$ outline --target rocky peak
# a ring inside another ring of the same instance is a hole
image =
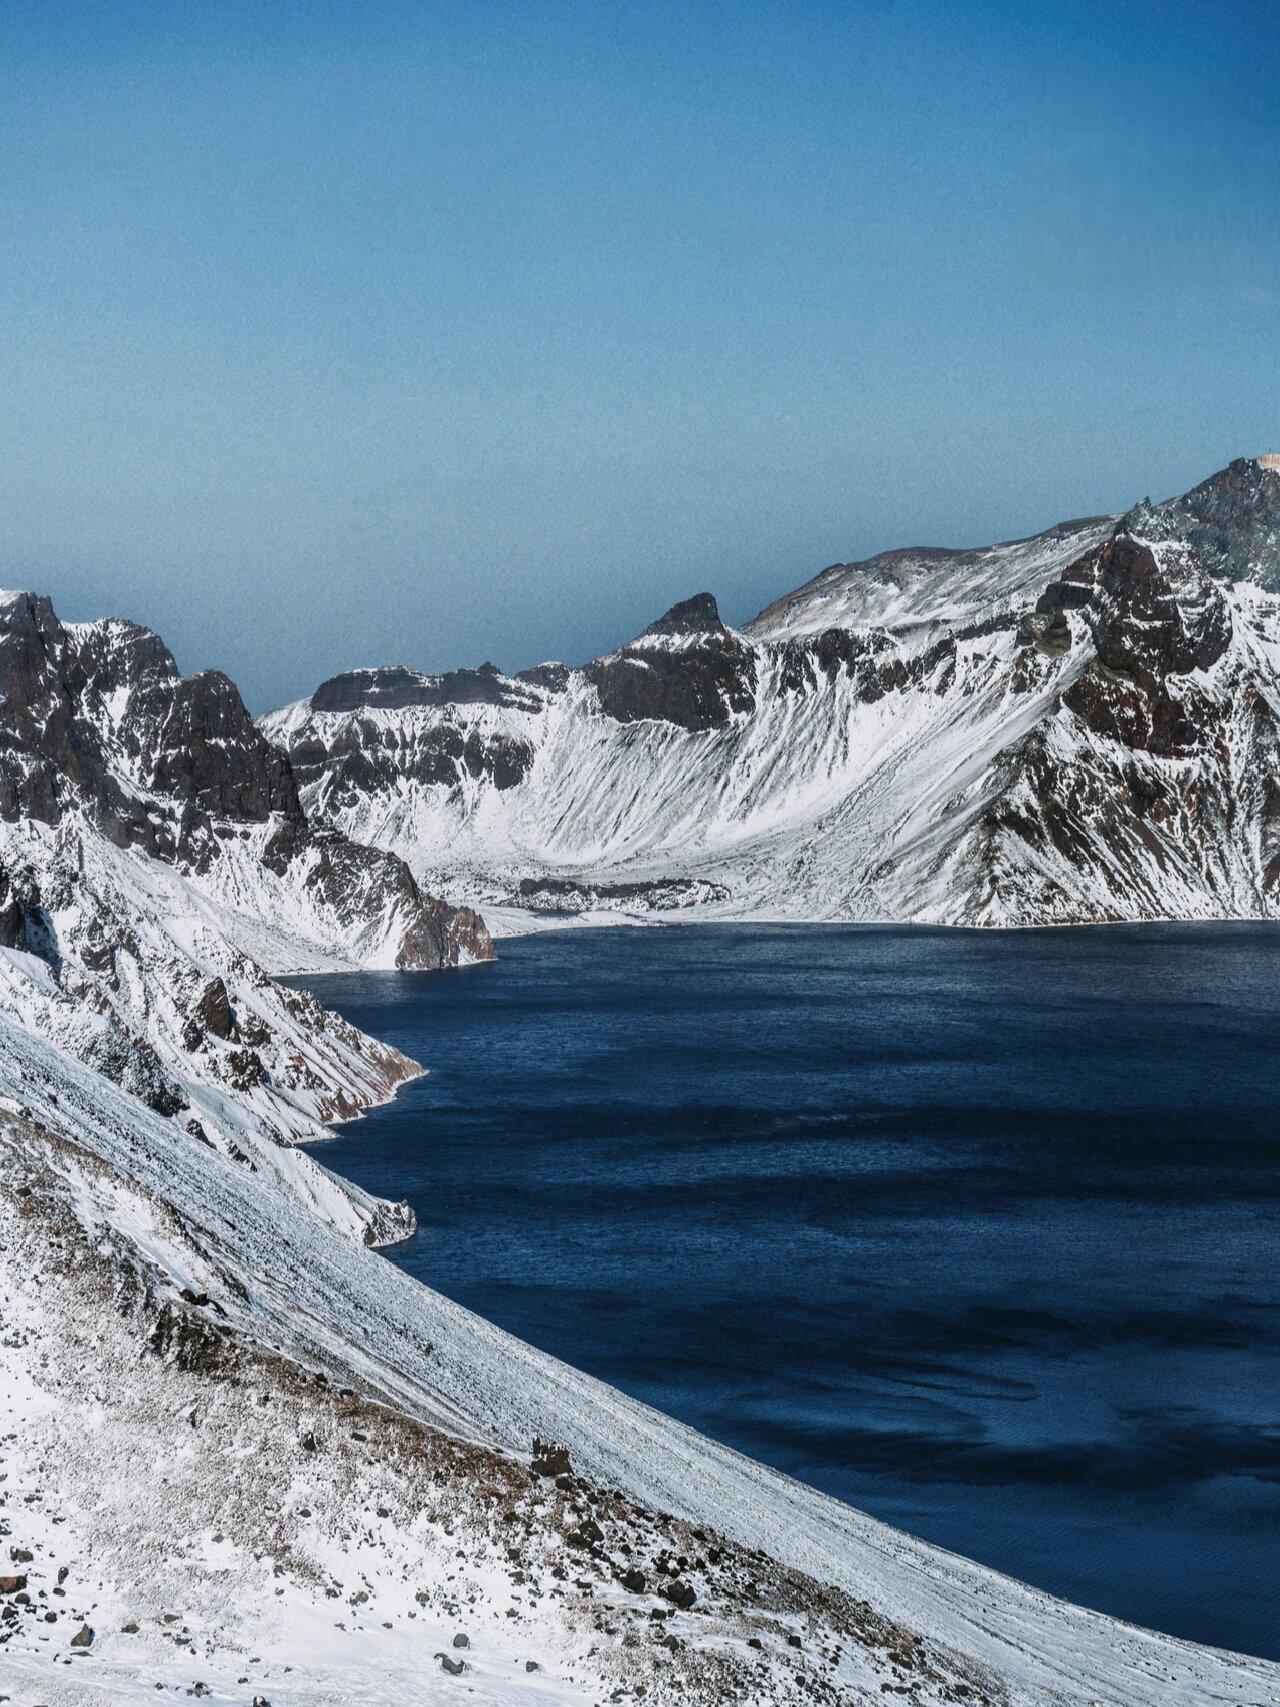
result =
[[[143,684],[171,684],[181,679],[174,657],[156,633],[129,620],[111,618],[95,622],[64,625],[71,651],[70,670],[80,675],[74,682],[75,690],[94,697],[113,720],[119,715],[129,694]]]
[[[361,709],[402,709],[419,704],[430,703],[428,677],[401,664],[382,667],[348,671],[324,680],[311,696],[311,707],[316,712],[343,713]]]
[[[352,844],[332,830],[311,825],[300,803],[291,762],[254,724],[234,683],[213,669],[184,678],[160,638],[133,623],[111,621],[65,626],[45,597],[20,592],[0,599],[0,819],[16,825],[31,819],[51,826],[83,818],[112,843],[204,876],[217,869],[249,825],[264,827],[258,854],[237,851],[236,858],[259,859],[339,941],[388,927],[399,942],[400,964],[429,967],[492,953],[483,924],[421,894],[404,864],[394,855]]]
[[[547,661],[518,671],[515,680],[544,688],[550,693],[557,694],[563,692],[569,684],[570,671],[566,665],[558,661]]]
[[[728,632],[720,618],[715,597],[708,592],[702,592],[675,604],[643,631],[644,636],[674,636],[698,634],[723,634]]]
[[[754,711],[757,670],[754,650],[720,620],[714,596],[704,592],[673,606],[634,641],[588,666],[586,674],[596,687],[603,712],[621,722],[656,719],[697,733],[726,726],[734,715]],[[676,648],[662,643],[672,638],[682,642]]]
[[[200,863],[216,821],[262,822],[276,812],[303,819],[287,758],[258,732],[233,682],[215,670],[184,678],[160,638],[136,624],[119,621],[63,626],[47,599],[23,594],[0,607],[0,706],[4,710],[0,752],[0,815],[12,821],[25,814],[55,824],[70,810],[83,810],[111,840],[167,859]]]
[[[1120,528],[1153,540],[1179,540],[1193,546],[1203,568],[1214,578],[1229,581],[1250,580],[1270,590],[1280,590],[1280,457],[1238,458],[1187,493],[1153,506],[1147,498],[1121,521]]]

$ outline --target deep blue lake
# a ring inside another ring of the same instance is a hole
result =
[[[326,1003],[430,1065],[431,1074],[317,1154],[373,1192],[412,1201],[422,1230],[389,1259],[517,1334],[725,1441],[897,1525],[1077,1601],[1190,1638],[1280,1658],[1280,1118],[1277,1114],[1280,928],[1230,924],[986,933],[884,928],[730,926],[562,931],[503,943],[498,964],[444,975],[368,974],[307,979]]]

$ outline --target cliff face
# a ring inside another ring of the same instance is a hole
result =
[[[113,620],[64,626],[46,598],[15,592],[0,602],[0,818],[11,824],[55,827],[71,819],[82,821],[117,847],[174,866],[203,890],[269,925],[281,922],[292,936],[314,940],[326,959],[432,969],[492,953],[482,921],[424,894],[395,855],[351,843],[330,825],[312,825],[301,803],[291,764],[255,727],[233,682],[214,670],[184,679],[159,637],[135,624]]]
[[[1276,707],[1280,705],[1280,467],[1263,458],[1238,461],[1178,499],[1059,525],[1030,539],[974,550],[907,550],[829,568],[734,632],[706,593],[681,603],[631,642],[580,670],[547,665],[510,679],[489,670],[485,698],[457,689],[465,671],[426,679],[392,699],[372,687],[382,672],[358,672],[263,721],[266,732],[294,757],[306,805],[353,836],[399,852],[422,878],[497,908],[651,910],[992,924],[1173,917],[1269,917],[1276,911]]]

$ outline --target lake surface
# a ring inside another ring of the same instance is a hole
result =
[[[1280,1119],[1277,1114],[1280,929],[1245,925],[969,933],[926,930],[733,926],[563,931],[500,944],[500,963],[445,975],[366,974],[308,979],[327,1004],[429,1064],[432,1074],[317,1153],[366,1188],[413,1203],[422,1230],[390,1260],[523,1337],[727,1442],[899,1526],[1085,1604],[1195,1639],[1280,1658]]]

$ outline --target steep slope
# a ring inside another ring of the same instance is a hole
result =
[[[1271,458],[1237,462],[1184,496],[1115,517],[1066,523],[1032,539],[975,551],[908,551],[829,569],[734,633],[706,594],[682,603],[635,640],[579,671],[549,664],[508,679],[494,669],[427,678],[410,671],[351,673],[264,720],[264,730],[291,755],[307,808],[356,839],[400,853],[424,881],[478,901],[508,929],[538,912],[638,912],[686,907],[719,914],[1003,924],[1159,917],[1269,917],[1276,907],[1277,640],[1280,633],[1280,475]]]
[[[1069,1606],[895,1532],[698,1436],[499,1332],[364,1249],[271,1173],[251,1171],[22,1027],[0,1017],[0,1372],[8,1398],[0,1504],[8,1561],[0,1573],[0,1691],[25,1704],[152,1701],[157,1690],[282,1706],[448,1700],[459,1690],[481,1700],[869,1703],[894,1693],[924,1704],[1255,1703],[1278,1698],[1280,1667],[1155,1636]]]

